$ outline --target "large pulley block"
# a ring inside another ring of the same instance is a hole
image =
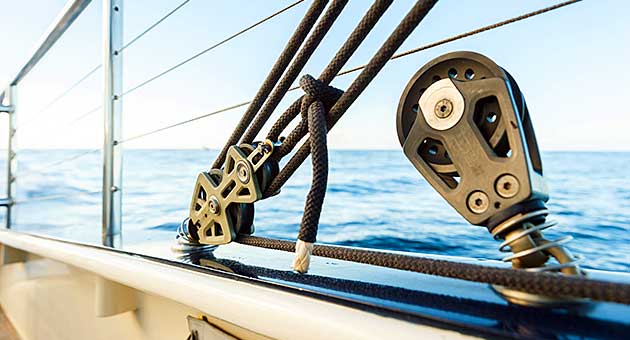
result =
[[[493,221],[505,213],[511,216],[510,208],[526,202],[545,202],[548,198],[547,189],[542,176],[542,166],[534,132],[524,98],[516,83],[509,73],[484,56],[471,52],[453,52],[434,59],[417,72],[406,87],[399,104],[397,116],[397,133],[405,154],[417,169],[440,194],[470,223],[492,227]]]
[[[508,72],[484,56],[471,52],[454,52],[436,58],[420,69],[409,82],[400,101],[397,114],[397,131],[404,153],[435,190],[470,223],[487,227],[495,239],[503,241],[498,250],[512,253],[502,259],[516,268],[537,271],[561,272],[570,275],[582,275],[577,263],[580,257],[574,257],[562,245],[571,240],[570,236],[554,240],[545,240],[542,231],[555,225],[554,221],[546,221],[548,193],[543,177],[542,163],[529,113],[523,96],[516,82]],[[551,305],[578,302],[562,298],[534,295],[495,285],[496,290],[510,302],[531,305]],[[552,257],[557,263],[548,263]]]
[[[263,198],[263,191],[278,171],[278,165],[271,157],[274,145],[269,140],[254,146],[249,145],[233,146],[228,149],[224,169],[214,169],[209,172],[201,172],[198,176],[190,206],[188,225],[189,235],[199,243],[217,245],[230,243],[240,234],[251,234],[255,231],[253,227],[254,211],[253,203]]]

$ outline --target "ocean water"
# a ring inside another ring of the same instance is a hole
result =
[[[353,246],[492,259],[500,259],[503,254],[498,251],[498,244],[484,228],[470,225],[451,208],[422,178],[400,151],[334,151],[330,153],[329,183],[318,236],[318,242]],[[543,157],[544,170],[551,192],[549,207],[559,225],[545,233],[551,239],[568,234],[575,238],[568,246],[572,251],[585,256],[584,267],[627,272],[630,268],[630,153],[544,152]],[[19,154],[17,219],[16,230],[60,237],[91,243],[100,242],[101,206],[101,154],[93,153],[59,164],[61,160],[83,154],[84,150],[21,150]],[[178,224],[185,218],[196,175],[213,161],[216,151],[196,150],[125,150],[124,158],[123,211],[123,243],[127,245],[158,240],[173,239]],[[257,203],[255,221],[256,235],[296,239],[306,194],[310,185],[310,167],[304,165],[285,186],[280,195]]]

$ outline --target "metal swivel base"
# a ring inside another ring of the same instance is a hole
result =
[[[492,289],[500,296],[510,303],[523,306],[532,307],[557,308],[568,309],[582,309],[587,307],[589,300],[563,297],[553,297],[529,293],[504,287],[505,286],[491,285]]]

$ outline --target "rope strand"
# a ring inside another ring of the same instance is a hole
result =
[[[625,304],[630,304],[630,285],[625,283],[611,282],[589,279],[578,276],[561,275],[555,274],[486,266],[391,253],[369,250],[315,244],[312,251],[312,255],[322,257],[366,264],[425,274],[503,286],[534,294],[588,299]],[[295,252],[296,242],[242,235],[238,235],[236,242],[246,245],[290,252]]]
[[[278,84],[272,93],[266,100],[265,104],[243,137],[240,143],[251,143],[262,128],[287,92],[291,85],[299,75],[306,63],[310,58],[343,10],[349,0],[334,0],[308,38]]]
[[[437,0],[428,0],[424,1],[418,1],[392,33],[366,66],[352,83],[329,112],[328,130],[330,130],[352,104],[371,82],[385,65],[399,47],[420,23],[437,2]],[[303,162],[310,153],[310,142],[306,142],[298,151],[274,179],[265,192],[265,197],[279,191],[282,186]]]
[[[328,0],[315,0],[304,16],[289,40],[287,44],[273,66],[262,85],[259,89],[247,110],[243,115],[214,162],[212,168],[219,169],[224,163],[228,148],[235,144],[241,139],[242,135],[255,117],[259,110],[295,55],[299,47],[304,41],[327,4]]]

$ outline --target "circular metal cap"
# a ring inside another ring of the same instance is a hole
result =
[[[446,118],[450,116],[452,114],[453,110],[453,104],[450,100],[446,99],[442,99],[436,104],[434,110],[434,114],[439,118]]]
[[[220,211],[220,204],[218,200],[215,196],[212,196],[209,198],[208,207],[210,211],[210,212],[216,215],[218,215]]]
[[[240,182],[244,184],[248,183],[249,181],[249,171],[247,166],[244,161],[239,161],[236,165],[237,176]]]
[[[477,214],[481,214],[487,211],[489,206],[489,200],[488,195],[481,191],[475,191],[469,195],[467,202],[468,207],[473,213]]]
[[[515,196],[518,192],[520,187],[517,178],[512,175],[506,174],[498,178],[495,185],[495,189],[500,196],[504,198],[510,198]]]
[[[422,112],[424,119],[431,128],[442,131],[450,128],[457,124],[463,115],[465,103],[463,97],[450,79],[442,79],[432,84],[422,95],[419,100],[419,106]]]

